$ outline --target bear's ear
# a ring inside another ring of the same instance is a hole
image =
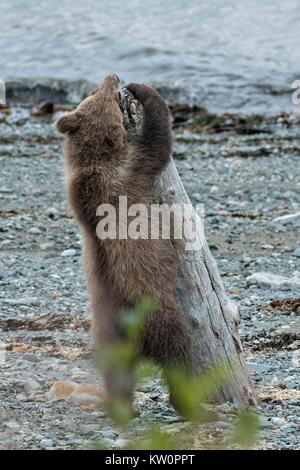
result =
[[[59,132],[63,134],[66,133],[74,133],[79,129],[80,125],[80,120],[78,116],[74,112],[64,116],[57,121],[56,126]]]

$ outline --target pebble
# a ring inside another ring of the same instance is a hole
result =
[[[225,403],[223,404],[222,404],[215,406],[215,411],[223,413],[231,413],[237,410],[234,404],[230,403]]]
[[[245,254],[244,253],[241,257],[241,261],[244,263],[250,263],[251,261],[251,257]]]
[[[295,432],[297,428],[296,425],[291,424],[287,424],[281,427],[281,431],[288,434],[292,433],[296,433]]]
[[[259,421],[260,421],[261,426],[265,428],[270,428],[274,427],[274,425],[271,421],[267,416],[261,416]]]
[[[14,192],[13,189],[9,188],[2,186],[4,187],[0,187],[0,193],[6,194],[10,194]]]
[[[39,246],[41,250],[46,250],[54,247],[55,246],[55,242],[47,242],[45,243],[39,245],[41,246]]]
[[[37,381],[32,378],[29,378],[25,384],[24,383],[24,388],[25,392],[30,393],[34,392],[40,389],[40,385]]]
[[[0,266],[0,279],[3,278],[5,278],[7,274],[5,266],[1,263]]]
[[[278,426],[282,426],[286,424],[286,422],[285,418],[279,417],[274,417],[270,419],[272,420],[271,421],[274,425]]]
[[[276,376],[274,376],[271,381],[271,385],[274,387],[279,387],[284,386],[283,380],[280,379]]]
[[[89,384],[78,384],[74,382],[66,380],[59,380],[53,384],[51,388],[47,394],[47,398],[51,400],[66,400],[70,402],[74,402],[78,403],[99,405],[103,401],[104,397],[104,393],[103,389],[88,385]]]
[[[126,439],[118,439],[114,442],[114,446],[119,449],[125,448],[125,447],[129,445],[130,441]]]
[[[295,219],[300,218],[300,211],[292,214],[290,214],[284,215],[276,218],[271,221],[271,224],[279,222],[283,224],[289,223],[293,221]]]
[[[35,234],[37,235],[42,233],[41,230],[36,227],[32,227],[29,231],[31,234]]]
[[[222,429],[227,429],[231,427],[232,426],[231,423],[224,421],[217,421],[216,420],[215,425],[218,427]]]
[[[40,442],[40,447],[44,449],[48,449],[53,447],[53,443],[51,439],[42,439]]]
[[[67,249],[65,250],[61,253],[62,258],[63,257],[72,257],[76,255],[77,254],[77,250],[73,249]]]
[[[19,306],[17,305],[32,306],[38,306],[40,303],[39,299],[36,297],[22,297],[24,298],[16,299],[4,299],[3,302],[10,305],[14,305]]]
[[[104,438],[99,441],[107,447],[110,448],[110,447],[114,447],[115,445],[115,441],[112,439]]]
[[[51,218],[56,218],[56,217],[58,214],[58,210],[56,208],[52,207],[51,207],[46,210],[46,215]]]
[[[108,429],[103,432],[102,433],[103,438],[111,439],[115,439],[118,434],[118,433],[112,430]]]
[[[287,403],[292,406],[296,406],[297,408],[297,410],[300,405],[300,398],[291,398],[287,400]]]
[[[101,431],[100,430],[100,428],[99,424],[85,424],[80,426],[80,432],[85,435],[88,434],[90,434]]]
[[[289,347],[292,349],[295,349],[292,354],[292,363],[295,367],[299,368],[300,364],[300,355],[299,340],[292,343],[293,344]]]
[[[103,418],[107,416],[107,413],[102,411],[95,411],[91,413],[91,415],[97,418]]]
[[[297,384],[296,381],[292,378],[285,378],[284,381],[284,383],[287,389],[292,390],[297,388]]]
[[[23,360],[30,362],[34,362],[33,363],[40,361],[39,360],[36,354],[31,352],[23,354]]]
[[[294,256],[300,258],[300,247],[298,247],[294,250],[293,255]]]
[[[255,285],[259,287],[267,287],[272,289],[283,290],[288,290],[300,288],[300,275],[296,274],[290,278],[269,272],[257,272],[247,277],[246,280],[248,286]]]
[[[16,421],[9,421],[5,423],[4,423],[6,427],[14,431],[17,430],[19,430],[20,426]]]
[[[261,364],[252,362],[248,362],[247,364],[251,371],[255,372],[256,373],[263,373],[270,372],[272,369],[273,368],[265,364]]]
[[[118,437],[120,439],[124,439],[128,440],[133,438],[135,436],[132,433],[128,432],[121,432]]]

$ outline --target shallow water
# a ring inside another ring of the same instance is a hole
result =
[[[0,7],[1,28],[0,39],[0,78],[19,77],[48,77],[72,79],[82,78],[96,82],[106,74],[112,72],[117,73],[123,81],[159,82],[172,87],[182,87],[186,96],[213,111],[259,112],[266,114],[292,109],[291,96],[291,84],[296,79],[300,79],[300,0],[238,0],[188,0],[148,0],[144,2],[136,0],[84,0],[1,0]]]

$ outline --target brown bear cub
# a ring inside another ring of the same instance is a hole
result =
[[[143,133],[133,142],[128,139],[118,98],[118,79],[114,74],[105,78],[92,95],[86,98],[75,111],[61,118],[57,124],[58,130],[65,135],[65,150],[67,182],[70,203],[82,230],[84,245],[84,259],[92,309],[92,329],[97,351],[102,352],[106,345],[112,345],[122,339],[122,332],[118,319],[118,313],[135,306],[140,299],[146,297],[154,300],[155,311],[147,316],[141,341],[140,352],[143,356],[153,359],[165,369],[172,365],[191,366],[190,339],[186,320],[176,304],[174,293],[177,270],[175,254],[170,240],[134,239],[101,239],[97,236],[96,229],[99,219],[96,213],[99,205],[110,203],[118,210],[119,196],[127,196],[128,204],[142,203],[148,206],[152,203],[155,180],[170,160],[172,140],[169,111],[165,102],[155,90],[144,85],[131,84],[126,87],[144,107]],[[103,374],[108,397],[121,399],[131,403],[133,391],[130,378],[122,379],[112,370],[104,370]]]

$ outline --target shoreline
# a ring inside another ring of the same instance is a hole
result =
[[[44,101],[51,101],[55,104],[64,105],[76,105],[86,97],[95,88],[96,84],[85,79],[71,81],[66,79],[44,78],[19,78],[17,77],[4,80],[6,87],[7,102],[16,105],[27,106],[36,105]],[[209,114],[219,115],[228,114],[243,116],[247,117],[255,115],[269,118],[273,116],[284,114],[300,114],[300,106],[293,106],[291,101],[292,89],[277,89],[271,86],[265,89],[266,95],[271,101],[280,96],[289,98],[282,107],[277,107],[276,111],[269,112],[267,102],[263,114],[259,108],[256,112],[255,109],[249,110],[247,106],[237,109],[226,108],[226,106],[220,106],[218,111],[216,104],[211,108],[206,108],[201,106],[201,99],[196,96],[194,90],[190,87],[166,85],[159,82],[149,83],[155,87],[167,102],[173,105],[186,105],[192,108],[205,110]],[[235,93],[234,87],[230,92]],[[235,91],[240,94],[240,89]],[[257,86],[258,90],[263,88]]]

